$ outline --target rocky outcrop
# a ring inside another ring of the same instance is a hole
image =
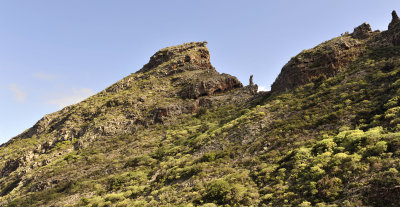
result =
[[[352,32],[352,37],[358,39],[365,39],[371,36],[372,32],[371,27],[368,23],[363,23],[363,24],[355,28],[353,34]]]
[[[191,113],[191,107],[189,106],[184,106],[176,104],[172,104],[172,105],[164,107],[157,108],[152,111],[151,114],[151,119],[154,121],[151,123],[159,123],[164,124],[165,120],[169,117],[175,117],[180,115],[184,113]]]
[[[377,31],[372,32],[371,27],[368,23],[364,23],[354,29],[353,33],[344,35],[325,42],[316,47],[302,52],[292,59],[282,68],[281,72],[271,87],[271,92],[283,92],[311,82],[322,77],[328,77],[333,76],[359,57],[366,51],[366,48],[374,48],[400,46],[400,19],[394,10],[392,13],[392,20],[388,26],[388,30],[383,32]]]
[[[248,85],[244,88],[247,88],[251,94],[255,95],[256,93],[257,95],[258,89],[258,85],[256,84],[254,84],[253,79],[253,75],[251,75],[249,79],[249,85]]]
[[[240,88],[243,87],[242,83],[235,77],[228,74],[224,74],[218,75],[217,74],[211,78],[204,80],[198,80],[198,79],[194,81],[187,86],[180,92],[180,96],[183,98],[191,98],[195,99],[200,97],[203,96],[209,96],[214,94],[219,93],[225,92],[236,88]]]
[[[393,11],[392,14],[392,19],[389,25],[388,26],[388,30],[382,32],[377,35],[376,34],[373,39],[368,42],[368,46],[372,48],[383,47],[385,47],[400,46],[400,19],[395,11]]]
[[[396,29],[397,26],[398,28],[400,21],[400,19],[397,14],[396,11],[392,11],[392,19],[388,26],[388,30],[392,30]]]
[[[271,87],[271,92],[281,92],[292,89],[310,82],[322,76],[329,77],[334,75],[362,54],[365,50],[363,42],[353,38],[350,36],[341,36],[321,44],[314,48],[302,52],[288,62],[282,69],[279,75]],[[365,25],[358,28],[356,34],[362,35],[368,26]]]
[[[192,42],[176,46],[170,47],[165,48],[157,52],[151,57],[149,62],[140,70],[137,72],[144,73],[156,68],[165,69],[161,71],[166,75],[170,75],[178,72],[182,72],[186,70],[190,70],[202,68],[203,69],[208,69],[213,68],[210,62],[210,55],[208,50],[206,46],[207,42]],[[189,66],[190,67],[182,68],[185,66]]]
[[[400,46],[400,19],[395,11],[393,11],[392,14],[392,20],[389,25],[388,27],[389,31],[391,34],[392,44],[396,46]]]

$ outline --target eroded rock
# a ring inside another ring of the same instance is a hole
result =
[[[352,33],[352,37],[358,39],[364,39],[368,38],[372,34],[372,30],[370,25],[368,23],[364,23],[354,29],[354,32]]]
[[[180,96],[183,98],[191,98],[196,99],[202,96],[209,96],[214,94],[219,93],[225,92],[236,88],[240,88],[244,86],[242,84],[236,77],[226,74],[220,74],[222,75],[217,75],[205,80],[197,80],[190,84],[186,87],[180,92]]]
[[[329,77],[334,75],[358,57],[362,55],[365,50],[364,46],[364,42],[360,41],[349,36],[342,36],[323,43],[312,49],[303,51],[298,55],[290,60],[282,69],[279,75],[271,87],[271,92],[281,92],[292,89],[310,82],[322,76]]]
[[[399,24],[400,23],[400,19],[397,14],[396,11],[392,11],[392,19],[388,26],[388,30],[392,30],[396,28]]]
[[[160,66],[165,66],[163,67],[170,68],[166,71],[166,75],[170,75],[175,73],[185,71],[183,70],[175,70],[189,64],[191,69],[196,68],[193,66],[198,66],[202,68],[212,68],[210,61],[210,55],[208,50],[206,46],[207,42],[192,42],[176,46],[170,47],[165,48],[155,53],[150,59],[149,63],[145,64],[142,69],[138,71],[144,73]]]

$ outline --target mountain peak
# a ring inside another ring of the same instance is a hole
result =
[[[144,65],[142,69],[138,71],[144,73],[150,71],[154,69],[161,69],[168,74],[177,72],[177,68],[188,70],[192,70],[196,68],[196,66],[202,69],[211,69],[213,68],[210,62],[210,55],[207,47],[206,46],[207,42],[206,41],[202,42],[192,42],[165,48],[160,50],[153,55],[148,63]],[[181,68],[190,65],[190,68]]]
[[[345,33],[340,36],[324,42],[313,48],[303,51],[293,58],[282,68],[281,72],[271,87],[271,91],[276,92],[282,92],[296,88],[319,79],[334,76],[340,72],[365,53],[367,47],[374,48],[393,46],[400,46],[400,19],[395,10],[392,13],[392,19],[388,27],[388,31],[381,32],[377,31],[372,32],[371,27],[368,23],[364,23],[357,27],[355,27],[353,33]]]

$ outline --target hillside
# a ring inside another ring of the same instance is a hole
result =
[[[370,25],[365,23],[355,28],[353,32],[329,40],[292,58],[283,68],[269,92],[258,92],[252,78],[246,87],[234,76],[219,73],[211,64],[206,42],[194,42],[162,49],[154,54],[143,68],[119,81],[101,92],[81,102],[44,117],[33,126],[0,147],[0,206],[304,206],[398,206],[400,197],[400,19],[394,11],[387,31],[372,31]]]

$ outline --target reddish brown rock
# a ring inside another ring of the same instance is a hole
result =
[[[216,72],[216,74],[209,78],[204,80],[196,80],[191,83],[187,86],[180,92],[180,96],[184,98],[193,98],[195,99],[202,96],[209,96],[214,94],[219,93],[225,92],[236,88],[240,88],[244,86],[242,84],[236,77],[226,74],[218,74],[218,72]]]
[[[271,92],[283,92],[311,82],[322,77],[328,77],[333,76],[359,57],[366,51],[366,48],[372,49],[374,48],[385,47],[400,46],[400,19],[395,11],[392,12],[392,20],[388,26],[388,30],[383,32],[377,31],[372,32],[370,24],[365,23],[355,28],[353,34],[341,36],[325,42],[312,49],[305,50],[292,59],[282,68],[281,72],[271,87]]]
[[[361,55],[365,50],[363,42],[348,36],[342,36],[323,43],[314,48],[302,52],[298,55],[290,60],[282,69],[279,75],[271,87],[271,92],[281,92],[292,89],[310,82],[322,76],[329,77],[334,75],[344,67]]]
[[[368,23],[363,23],[363,24],[355,28],[353,34],[352,32],[352,37],[358,39],[365,39],[371,36],[372,32],[371,27]]]

